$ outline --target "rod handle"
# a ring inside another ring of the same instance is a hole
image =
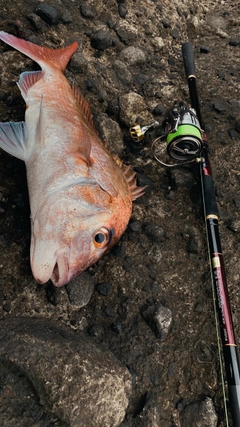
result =
[[[195,77],[195,70],[194,55],[192,45],[190,42],[186,42],[182,44],[182,53],[184,65],[186,76],[187,80],[191,75],[191,77]]]

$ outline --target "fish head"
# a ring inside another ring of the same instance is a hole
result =
[[[110,195],[103,191],[98,197],[91,195],[91,199],[82,197],[77,198],[73,197],[69,194],[51,196],[42,206],[32,220],[31,235],[31,249],[30,254],[32,271],[35,278],[39,283],[46,283],[50,278],[54,285],[58,287],[65,285],[91,265],[99,260],[105,252],[117,242],[125,230],[130,219],[132,207],[132,202],[130,196],[123,198],[118,196],[113,199]]]

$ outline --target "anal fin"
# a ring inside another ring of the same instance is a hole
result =
[[[13,156],[18,158],[24,161],[27,159],[26,134],[26,127],[25,122],[8,122],[6,123],[0,123],[0,147],[5,151]]]

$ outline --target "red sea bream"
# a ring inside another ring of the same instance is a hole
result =
[[[25,72],[20,75],[18,85],[26,104],[25,122],[0,123],[0,147],[10,154],[24,161],[26,165],[31,214],[31,242],[30,257],[32,272],[38,282],[44,283],[51,279],[56,286],[64,285],[98,260],[111,246],[117,242],[127,227],[132,211],[132,201],[143,193],[143,189],[136,187],[135,174],[110,153],[99,137],[95,130],[89,106],[75,86],[71,87],[64,76],[63,72],[68,62],[78,47],[77,41],[65,48],[55,50],[36,45],[1,31],[0,39],[40,64],[41,71]]]

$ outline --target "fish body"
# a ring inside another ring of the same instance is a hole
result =
[[[15,123],[0,123],[0,147],[9,153],[25,161],[31,212],[31,242],[30,257],[32,272],[38,282],[44,283],[51,279],[56,286],[64,285],[94,263],[112,246],[117,242],[127,227],[132,211],[132,201],[143,193],[143,189],[136,187],[135,175],[129,167],[125,167],[104,145],[96,132],[88,104],[76,87],[71,87],[63,73],[68,62],[78,46],[77,41],[63,49],[52,49],[38,46],[1,31],[0,39],[18,50],[38,63],[42,71],[21,73],[18,85],[26,104],[25,122]]]

